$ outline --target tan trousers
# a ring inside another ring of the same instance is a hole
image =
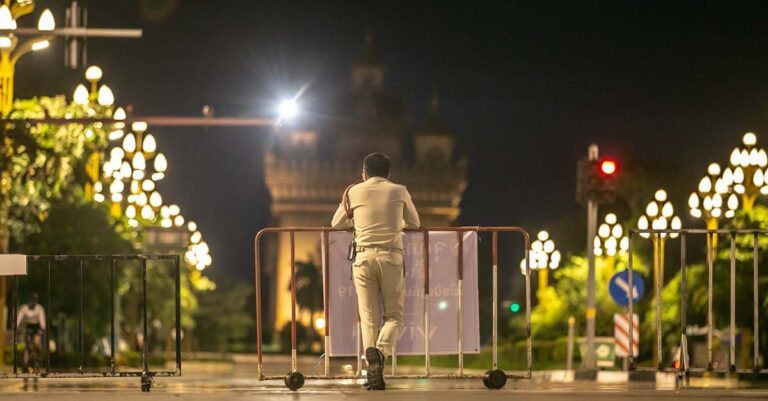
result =
[[[404,298],[404,282],[403,259],[402,253],[373,249],[368,249],[357,253],[353,266],[353,274],[355,287],[357,293],[362,336],[364,349],[371,347],[378,347],[385,357],[391,354],[398,337],[403,320]],[[383,316],[383,326],[380,328]]]

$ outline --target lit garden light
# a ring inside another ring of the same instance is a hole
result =
[[[537,235],[537,239],[531,243],[531,248],[529,252],[530,264],[531,270],[539,270],[539,291],[548,287],[548,271],[559,268],[561,260],[561,253],[557,250],[554,242],[547,231],[542,230]],[[520,262],[521,272],[526,275],[526,261],[524,257]]]
[[[768,193],[766,176],[768,164],[768,155],[764,149],[757,149],[757,137],[753,132],[747,132],[742,138],[743,148],[735,148],[731,153],[729,160],[729,166],[723,173],[723,177],[728,182],[732,182],[733,187],[733,191],[741,196],[741,202],[743,209],[747,211],[751,210],[756,200],[759,195]]]
[[[617,217],[614,213],[610,213],[605,216],[604,222],[598,227],[598,234],[594,239],[594,250],[595,256],[602,257],[607,261],[608,276],[612,276],[615,265],[615,257],[621,255],[625,255],[628,251],[629,238],[623,234],[625,234],[624,230]]]

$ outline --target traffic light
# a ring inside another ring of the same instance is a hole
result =
[[[577,190],[576,197],[578,202],[585,203],[590,197],[594,197],[601,202],[611,202],[615,199],[616,185],[616,179],[619,172],[619,164],[615,159],[609,158],[604,158],[596,160],[591,160],[583,159],[578,162],[577,179]]]
[[[618,168],[617,164],[614,160],[610,159],[605,159],[600,162],[600,171],[604,176],[608,177],[612,177],[616,173]]]
[[[514,302],[510,304],[510,311],[513,313],[518,313],[520,310],[521,309],[519,304],[515,302]]]

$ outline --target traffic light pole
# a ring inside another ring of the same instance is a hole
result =
[[[587,348],[584,363],[584,369],[595,369],[595,320],[596,316],[595,285],[595,266],[594,239],[597,231],[598,203],[597,197],[593,194],[589,194],[587,198],[587,252],[588,266],[587,289],[586,330],[586,344]],[[599,158],[597,145],[593,144],[589,146],[588,157],[588,161],[595,161]]]

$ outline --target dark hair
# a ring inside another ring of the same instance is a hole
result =
[[[369,177],[381,177],[388,178],[390,174],[390,166],[391,162],[389,157],[383,153],[375,152],[367,155],[364,159],[364,170]]]

